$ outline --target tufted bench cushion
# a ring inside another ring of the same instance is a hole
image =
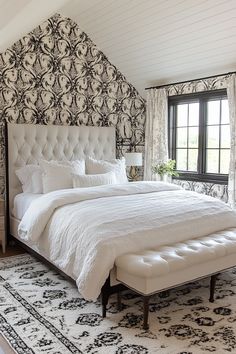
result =
[[[161,247],[124,255],[117,258],[115,263],[116,267],[117,280],[138,292],[144,295],[148,295],[177,285],[227,269],[236,265],[236,228],[233,228],[215,233],[208,236],[197,239],[189,240],[182,243],[173,244],[169,246]]]

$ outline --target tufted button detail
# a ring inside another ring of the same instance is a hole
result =
[[[117,267],[132,275],[144,278],[146,279],[166,275],[172,272],[190,267],[197,264],[201,264],[210,260],[216,260],[222,257],[232,254],[236,252],[236,228],[221,231],[206,237],[198,238],[200,239],[189,240],[185,242],[163,247],[159,247],[155,249],[151,249],[140,252],[123,255],[117,258],[115,262]]]
[[[8,128],[9,152],[9,168],[10,172],[9,176],[10,190],[10,208],[12,208],[14,196],[22,192],[20,183],[14,171],[28,163],[38,163],[39,159],[54,160],[71,160],[82,159],[89,155],[95,158],[110,159],[115,158],[115,128],[107,127],[72,126],[41,125],[21,124],[9,124]]]

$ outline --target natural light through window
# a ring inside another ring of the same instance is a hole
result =
[[[170,148],[170,155],[172,159],[176,160],[176,169],[180,174],[179,178],[191,178],[191,179],[215,182],[216,181],[227,182],[230,156],[230,133],[228,103],[226,90],[217,90],[210,92],[203,92],[186,95],[171,97],[169,101],[169,126]]]
[[[177,107],[177,111],[176,144],[176,156],[177,170],[197,171],[198,153],[198,147],[199,125],[199,103],[192,103],[188,104],[179,104]]]
[[[228,103],[226,99],[224,100],[216,100],[208,102],[207,113],[207,135],[206,158],[206,173],[215,173],[226,174],[228,173],[230,153],[230,137],[229,124]]]

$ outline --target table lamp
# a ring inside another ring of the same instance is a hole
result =
[[[138,179],[138,175],[136,169],[137,166],[142,166],[143,164],[142,157],[142,153],[136,152],[128,152],[130,153],[125,153],[124,156],[126,162],[126,166],[129,166],[130,168],[129,176],[129,180],[134,181],[135,181]]]

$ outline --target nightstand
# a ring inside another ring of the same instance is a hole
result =
[[[4,201],[1,197],[0,199],[0,242],[2,246],[2,250],[4,254],[5,253],[6,247],[6,242],[5,225],[5,210]]]

